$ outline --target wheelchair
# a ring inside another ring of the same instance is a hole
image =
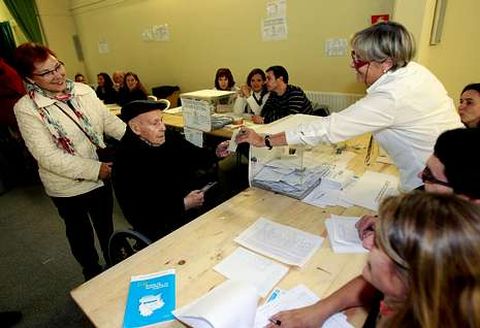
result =
[[[130,229],[121,229],[123,230],[118,230],[113,233],[109,240],[108,253],[109,259],[112,266],[122,261],[146,247],[153,242],[148,238],[142,234],[134,230]]]

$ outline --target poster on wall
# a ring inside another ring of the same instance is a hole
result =
[[[272,41],[283,40],[287,39],[287,27],[286,18],[267,18],[262,21],[262,37],[263,41]]]
[[[266,17],[262,21],[261,27],[262,41],[274,41],[283,40],[287,39],[287,29],[286,6],[286,0],[268,0],[266,6]]]
[[[109,44],[108,43],[105,39],[102,39],[97,42],[98,50],[99,54],[106,54],[110,52],[109,48]]]

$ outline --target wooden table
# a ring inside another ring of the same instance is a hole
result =
[[[123,319],[129,284],[131,276],[155,272],[175,268],[177,276],[177,308],[189,303],[226,280],[211,268],[234,251],[238,245],[232,240],[261,216],[266,217],[280,223],[288,225],[326,237],[325,219],[330,213],[351,216],[359,216],[370,212],[358,207],[347,208],[335,207],[324,209],[312,206],[291,198],[256,188],[249,188],[198,218],[98,276],[73,290],[71,294],[74,300],[97,327],[121,327]],[[332,293],[361,272],[366,258],[366,254],[334,254],[326,238],[321,247],[302,269],[293,267],[279,284],[279,288],[288,289],[300,283],[304,284],[322,298]],[[366,315],[364,309],[352,309],[347,312],[350,322],[358,328],[362,325]],[[368,169],[380,172],[394,173],[395,169],[389,164],[374,163]],[[363,157],[360,153],[350,164],[350,168],[359,173],[364,170]],[[174,321],[164,327],[183,327],[182,323]]]

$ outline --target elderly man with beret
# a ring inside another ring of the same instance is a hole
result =
[[[217,156],[204,149],[195,146],[173,131],[166,130],[162,117],[162,111],[166,105],[162,103],[144,100],[131,102],[122,107],[121,116],[128,126],[125,135],[121,140],[118,148],[112,171],[112,180],[116,196],[120,206],[127,220],[133,228],[152,240],[156,240],[189,222],[195,215],[193,209],[200,208],[204,202],[204,193],[200,189],[205,183],[196,174],[199,169],[209,169],[215,164],[219,157],[225,157],[227,153],[228,142],[221,143],[217,148]]]

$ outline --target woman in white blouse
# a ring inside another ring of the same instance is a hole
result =
[[[262,136],[247,128],[244,133],[238,135],[237,142],[248,142],[256,147],[292,144],[317,144],[321,142],[337,143],[370,132],[382,148],[389,154],[400,173],[401,190],[407,191],[422,186],[422,181],[416,174],[422,170],[428,157],[433,151],[433,146],[439,134],[446,130],[457,128],[462,126],[454,105],[441,82],[426,68],[412,61],[414,54],[413,38],[403,25],[393,22],[381,22],[356,33],[351,42],[353,50],[351,67],[355,69],[358,79],[368,87],[366,96],[354,104],[342,111],[326,117],[310,117],[296,128],[269,136]]]

